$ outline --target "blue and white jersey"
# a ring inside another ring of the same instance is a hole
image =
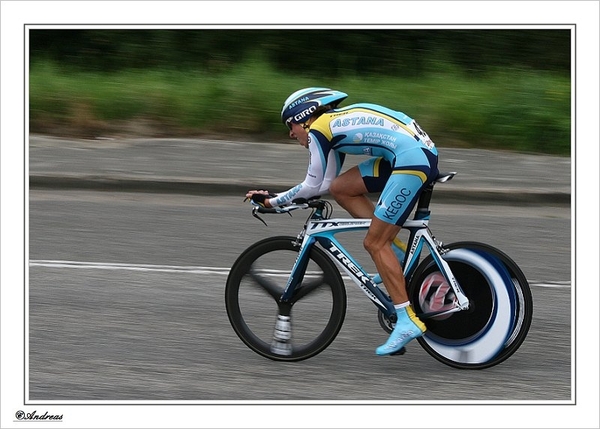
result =
[[[269,201],[273,206],[286,204],[296,198],[308,198],[326,193],[330,184],[340,172],[343,161],[344,154],[361,155],[384,158],[390,162],[393,168],[406,167],[411,166],[416,174],[422,171],[423,182],[428,174],[431,161],[434,157],[437,165],[437,150],[433,142],[412,118],[402,113],[378,105],[361,103],[330,111],[323,114],[310,125],[309,142],[310,160],[305,181]]]

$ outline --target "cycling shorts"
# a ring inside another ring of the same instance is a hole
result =
[[[358,167],[364,183],[369,193],[375,193],[383,191],[384,188],[392,171],[391,163],[383,158],[377,158],[373,157],[359,164]]]
[[[426,156],[426,164],[397,166],[393,167],[390,162],[382,158],[371,158],[358,165],[359,169],[368,192],[382,192],[375,209],[375,216],[385,222],[402,226],[414,208],[422,190],[432,182],[438,174],[437,161],[437,156]]]

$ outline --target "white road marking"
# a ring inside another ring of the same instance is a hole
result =
[[[78,269],[94,269],[117,270],[183,273],[198,274],[229,275],[230,268],[218,267],[190,266],[157,265],[143,264],[109,263],[91,262],[52,260],[29,260],[29,267],[67,268]],[[533,281],[529,280],[530,286],[552,288],[571,288],[571,281],[545,281],[539,280]],[[276,277],[287,277],[290,273],[282,270],[265,269],[261,271],[265,274]],[[344,279],[348,280],[349,276],[341,275]]]
[[[137,271],[164,272],[181,272],[197,274],[216,274],[227,275],[230,270],[225,268],[205,267],[179,266],[163,265],[135,264],[113,263],[82,262],[78,261],[44,260],[30,260],[29,265],[31,267],[69,268],[90,269],[122,270]]]

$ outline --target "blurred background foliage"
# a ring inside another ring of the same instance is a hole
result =
[[[280,141],[287,133],[279,121],[280,105],[290,93],[304,86],[331,86],[351,94],[345,105],[356,102],[380,103],[416,118],[440,146],[473,146],[569,155],[571,142],[571,31],[567,29],[365,29],[334,28],[325,30],[273,29],[36,29],[29,30],[30,131],[82,135],[110,134],[127,129],[126,123],[150,124],[143,129],[129,127],[129,131],[159,135],[240,134],[247,138]]]

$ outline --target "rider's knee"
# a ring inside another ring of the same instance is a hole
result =
[[[381,247],[380,240],[376,239],[377,238],[374,239],[371,235],[367,234],[363,241],[363,245],[366,251],[371,255],[372,255],[378,251]]]
[[[342,182],[343,182],[338,176],[337,178],[333,180],[329,188],[329,192],[331,196],[335,198],[336,200],[344,195],[344,187]]]

